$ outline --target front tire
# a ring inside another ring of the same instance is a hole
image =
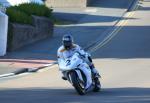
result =
[[[78,93],[78,94],[83,95],[85,94],[85,91],[84,84],[80,82],[80,81],[76,73],[77,72],[71,72],[70,74],[72,82],[74,87]]]

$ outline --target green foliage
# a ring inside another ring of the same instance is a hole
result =
[[[15,9],[15,7],[9,7],[8,9],[7,7],[6,13],[9,17],[9,19],[11,22],[15,22],[23,24],[32,24],[32,17],[23,12],[19,10]]]
[[[12,6],[7,8],[6,13],[9,17],[9,19],[11,22],[15,22],[23,24],[31,24],[32,22],[32,15],[40,16],[49,17],[47,18],[52,18],[52,9],[50,9],[44,5],[43,5],[36,3],[24,3],[22,4],[21,4],[17,6]]]
[[[17,8],[22,11],[28,14],[29,15],[43,16],[47,17],[51,17],[52,9],[50,9],[44,5],[43,5],[36,3],[23,3],[25,4],[20,4]]]

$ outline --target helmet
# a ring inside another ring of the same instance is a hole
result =
[[[64,48],[67,50],[71,49],[73,45],[73,37],[70,35],[64,35],[62,41]]]

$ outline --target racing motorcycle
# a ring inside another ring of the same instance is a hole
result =
[[[86,83],[87,85],[87,80],[85,75],[81,68],[83,66],[84,66],[91,72],[91,70],[88,64],[85,62],[84,61],[81,57],[79,53],[75,53],[72,57],[69,58],[64,61],[64,60],[59,62],[58,65],[59,63],[59,68],[62,73],[63,71],[64,76],[66,79],[67,80],[70,82],[77,92],[78,94],[83,95],[87,93],[88,91],[92,91],[97,92],[100,90],[100,87],[97,87],[97,81],[93,73],[91,73],[92,82],[92,85],[87,89],[85,89]],[[82,66],[80,66],[81,64]]]

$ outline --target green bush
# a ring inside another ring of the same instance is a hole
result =
[[[12,6],[7,8],[6,12],[9,17],[11,22],[14,22],[26,24],[31,24],[32,22],[32,15],[41,16],[47,17],[53,19],[52,14],[52,9],[50,9],[44,5],[43,5],[36,3],[25,3],[21,4],[17,6]]]
[[[19,10],[23,11],[29,15],[35,15],[40,16],[51,17],[52,9],[50,9],[44,5],[39,4],[35,3],[23,3],[25,4],[20,4],[18,7]]]
[[[16,7],[9,7],[8,9],[7,7],[6,13],[9,17],[9,19],[11,22],[15,22],[23,24],[32,24],[32,17],[23,12],[16,9],[14,8]]]

